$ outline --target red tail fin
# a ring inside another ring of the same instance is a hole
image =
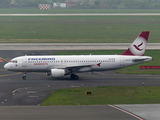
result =
[[[148,31],[145,31],[141,32],[141,33],[130,46],[123,54],[120,55],[132,55],[143,56],[145,52],[146,47],[149,35],[150,32]]]

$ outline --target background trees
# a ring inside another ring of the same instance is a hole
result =
[[[90,7],[87,3],[89,9],[90,8],[94,8],[111,9],[160,9],[160,0],[0,0],[0,8],[15,7],[36,7],[40,4],[51,4],[55,2],[64,2],[62,3],[73,1],[78,1],[76,6],[77,8],[84,7],[79,5],[78,4],[78,3],[87,2],[93,1],[95,3],[90,5]],[[85,5],[84,3],[83,5]]]
[[[5,8],[5,7],[9,7],[11,2],[11,0],[0,0],[0,7]]]

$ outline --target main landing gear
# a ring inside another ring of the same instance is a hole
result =
[[[79,78],[79,76],[74,74],[72,74],[70,75],[71,79],[78,80]]]
[[[26,72],[24,72],[24,74],[22,78],[24,80],[26,80]]]
[[[78,80],[79,78],[79,76],[74,74],[72,74],[70,75],[71,79]],[[24,72],[24,74],[22,78],[24,80],[26,80],[26,72]]]

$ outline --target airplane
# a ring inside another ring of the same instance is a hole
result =
[[[24,81],[26,78],[26,72],[44,72],[49,76],[53,78],[59,78],[63,77],[67,75],[70,75],[71,79],[78,80],[79,78],[80,77],[76,74],[79,73],[85,72],[102,71],[108,71],[127,67],[143,63],[152,60],[152,57],[148,56],[144,56],[145,51],[150,31],[142,31],[134,41],[125,52],[119,55],[55,55],[57,56],[51,55],[45,55],[37,56],[31,55],[33,56],[27,56],[27,55],[14,58],[9,62],[4,65],[4,68],[10,71],[22,72],[24,74],[22,78]]]

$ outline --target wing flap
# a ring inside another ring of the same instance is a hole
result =
[[[58,69],[80,69],[86,67],[91,67],[93,65],[71,65],[65,66],[67,65],[63,66],[59,66]]]
[[[50,66],[46,69],[49,71],[52,69],[65,69],[73,72],[74,70],[74,72],[78,71],[83,68],[88,68],[92,66],[91,64],[86,65],[88,64],[84,65],[76,65],[78,64],[74,65],[75,64],[71,65],[62,65],[54,66]]]

